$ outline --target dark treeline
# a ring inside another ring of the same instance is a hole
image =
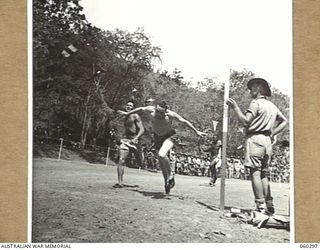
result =
[[[172,72],[155,72],[154,65],[161,62],[161,48],[152,45],[147,34],[140,28],[134,32],[130,32],[117,29],[112,31],[101,30],[87,21],[82,8],[78,0],[33,0],[33,105],[34,127],[36,133],[50,137],[66,137],[83,145],[93,143],[104,147],[108,140],[109,130],[113,127],[117,128],[120,136],[122,131],[122,119],[117,116],[115,111],[122,108],[127,101],[133,100],[136,106],[143,105],[145,100],[149,97],[166,100],[172,109],[191,121],[198,129],[205,131],[212,128],[212,121],[218,121],[217,134],[221,138],[223,107],[224,83],[205,77],[202,82],[192,83],[184,81],[183,74],[177,68]],[[247,79],[253,77],[254,73],[245,69],[241,72],[231,71],[231,77],[230,96],[240,102],[240,106],[244,111],[250,101],[249,95],[245,86]],[[228,155],[241,155],[241,151],[236,149],[244,140],[240,124],[231,110],[229,114]],[[181,137],[182,147],[176,151],[187,151],[198,154],[200,149],[200,143],[190,130],[185,130],[177,125],[177,129]],[[273,95],[271,99],[281,110],[288,119],[289,112],[289,97],[274,89]],[[144,121],[147,131],[143,141],[148,145],[149,139],[150,127],[148,123]],[[289,139],[289,128],[277,140]]]

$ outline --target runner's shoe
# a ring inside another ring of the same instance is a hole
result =
[[[167,196],[170,192],[170,188],[171,190],[170,185],[169,183],[165,185],[165,193]]]
[[[209,185],[213,187],[215,186],[215,182],[214,184],[213,180],[210,180]]]
[[[170,179],[169,180],[168,184],[170,187],[171,190],[175,185],[175,178],[173,177]]]

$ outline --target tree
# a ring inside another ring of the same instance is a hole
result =
[[[48,129],[51,130],[52,124],[64,124],[64,127],[72,127],[77,129],[72,134],[79,135],[82,145],[86,143],[88,135],[92,137],[101,136],[110,122],[114,117],[114,110],[119,108],[127,99],[131,98],[131,90],[135,88],[139,90],[142,89],[141,81],[152,69],[154,59],[159,59],[161,52],[159,48],[152,46],[148,36],[140,29],[132,33],[120,30],[110,31],[103,31],[87,22],[78,1],[66,1],[50,0],[44,1],[36,0],[34,4],[34,98],[35,121],[46,118],[48,122]],[[76,127],[73,122],[79,123]],[[64,115],[59,115],[61,113],[70,115]]]
[[[61,108],[65,101],[68,103],[72,98],[66,93],[71,90],[67,88],[72,84],[72,78],[65,74],[66,65],[62,59],[62,51],[73,42],[75,34],[79,32],[86,24],[85,17],[80,14],[82,8],[77,1],[57,1],[59,0],[45,1],[35,0],[33,3],[33,60],[34,65],[33,70],[34,79],[33,83],[34,115],[36,121],[42,119],[47,120],[48,130],[53,122],[51,122],[57,112],[61,111]],[[63,97],[68,96],[68,98]]]
[[[103,139],[106,135],[106,130],[113,124],[122,125],[115,115],[115,111],[123,106],[128,100],[134,100],[136,105],[142,105],[147,97],[151,96],[167,100],[171,108],[195,124],[198,129],[205,130],[212,129],[212,121],[218,121],[217,133],[220,137],[222,130],[222,124],[224,84],[212,78],[206,78],[199,82],[195,88],[185,81],[181,71],[175,69],[171,75],[166,71],[159,73],[153,73],[154,63],[160,59],[161,49],[152,45],[148,36],[141,27],[134,32],[130,32],[117,29],[112,31],[104,31],[90,24],[82,13],[82,8],[77,0],[34,0],[33,17],[33,47],[34,79],[33,84],[34,124],[42,124],[50,132],[54,133],[54,128],[58,126],[73,133],[73,140],[80,141],[84,146],[90,138]],[[254,76],[253,72],[245,70],[240,72],[232,70],[231,75],[230,97],[240,101],[239,105],[242,110],[246,109],[250,101],[245,83]],[[244,140],[244,136],[237,131],[242,127],[231,110],[229,122],[228,154],[238,154],[237,147]],[[190,130],[186,130],[180,125],[176,126],[183,142],[187,145],[186,150],[198,148],[200,143]],[[288,118],[289,112],[289,98],[275,90],[271,99]],[[287,129],[281,138],[289,138],[289,133]]]
[[[220,140],[222,136],[224,93],[224,83],[210,79],[205,79],[194,88],[189,87],[183,83],[178,83],[166,74],[161,74],[151,73],[145,78],[144,85],[144,97],[155,96],[160,100],[163,99],[167,101],[171,109],[177,112],[192,122],[199,129],[204,131],[213,130],[213,126],[212,121],[218,121],[216,134]],[[251,100],[246,84],[248,80],[254,77],[254,73],[245,69],[240,72],[233,70],[230,76],[230,97],[237,100],[242,111],[246,110]],[[245,136],[243,127],[234,112],[230,110],[229,115],[228,138],[228,143],[227,152],[229,156],[237,156],[242,157],[243,151],[237,148],[244,143]],[[184,150],[189,151],[197,148],[198,153],[200,152],[199,147],[200,141],[193,135],[192,131],[186,129],[177,124],[176,128],[181,139],[186,146]],[[271,99],[280,109],[286,115],[289,109],[289,98],[281,93],[274,93]],[[288,138],[288,130],[279,136],[279,139]]]

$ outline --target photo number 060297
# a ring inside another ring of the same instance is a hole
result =
[[[292,115],[292,35],[292,1],[260,0],[191,1],[69,0],[34,0],[32,4],[33,18],[32,32],[33,66],[33,116],[32,215],[30,239],[33,243],[229,243],[292,243],[293,218],[292,209],[292,142],[291,137]]]

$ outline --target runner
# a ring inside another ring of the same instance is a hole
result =
[[[125,133],[125,137],[121,141],[119,162],[117,166],[118,183],[112,187],[119,188],[123,188],[123,180],[125,164],[127,157],[133,153],[135,156],[136,161],[140,168],[142,165],[142,154],[141,149],[139,143],[139,139],[144,132],[144,128],[140,116],[137,114],[131,114],[126,116],[124,121]],[[128,102],[126,106],[126,112],[131,111],[134,107],[133,102]],[[117,112],[120,113],[122,112]]]
[[[175,183],[175,179],[171,172],[170,162],[167,156],[168,152],[173,146],[174,136],[176,132],[172,127],[172,120],[178,121],[186,125],[191,129],[199,136],[204,136],[207,134],[197,130],[190,122],[182,117],[178,114],[168,109],[168,106],[165,101],[161,101],[154,106],[150,106],[140,107],[133,110],[129,112],[120,112],[129,116],[139,112],[143,112],[147,113],[151,121],[154,134],[154,146],[158,154],[161,169],[163,174],[165,186],[165,193],[168,194],[170,193],[170,189],[174,187]]]
[[[246,149],[244,166],[250,169],[250,173],[252,181],[252,186],[256,204],[258,211],[265,212],[274,213],[274,207],[269,182],[269,163],[272,151],[272,139],[284,129],[287,124],[287,120],[278,108],[265,97],[271,97],[271,91],[268,82],[261,78],[255,78],[248,81],[247,86],[253,99],[244,115],[236,102],[231,98],[227,100],[227,104],[232,108],[233,108],[240,121],[246,127],[246,136],[245,149]]]

